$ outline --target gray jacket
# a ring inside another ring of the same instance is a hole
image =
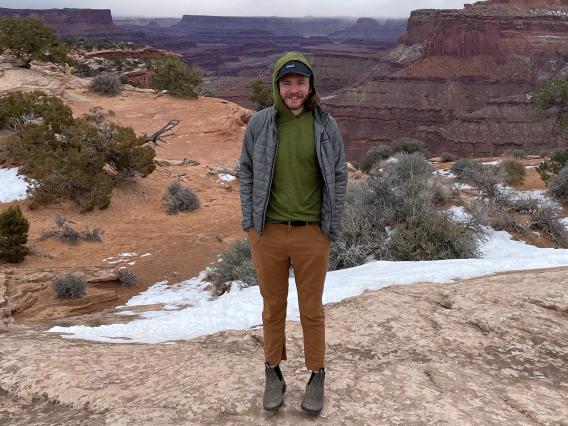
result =
[[[251,118],[245,132],[240,160],[240,195],[243,218],[242,226],[245,231],[254,226],[259,235],[263,233],[267,209],[270,195],[278,145],[278,138],[276,124],[277,109],[273,106],[255,113]],[[316,151],[323,182],[323,193],[320,224],[321,229],[332,241],[336,239],[341,229],[341,220],[347,183],[347,171],[343,140],[335,120],[331,115],[323,111],[318,107],[314,112],[314,122],[316,142]]]

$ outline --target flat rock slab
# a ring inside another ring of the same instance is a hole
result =
[[[105,344],[63,339],[57,335],[44,333],[35,328],[9,325],[0,334],[0,388],[5,391],[0,398],[11,398],[11,409],[0,411],[0,424],[14,424],[14,414],[18,409],[24,417],[34,410],[46,424],[58,423],[58,416],[75,416],[74,424],[179,424],[299,424],[324,421],[330,424],[380,424],[421,425],[425,424],[504,425],[568,425],[568,268],[505,274],[446,285],[395,286],[362,295],[327,307],[328,345],[326,404],[321,416],[314,418],[303,413],[299,407],[308,373],[304,370],[300,323],[287,323],[289,360],[282,367],[288,386],[283,407],[277,414],[264,412],[261,405],[264,378],[261,329],[224,332],[186,342],[156,345]],[[54,405],[69,411],[53,413],[49,411]]]

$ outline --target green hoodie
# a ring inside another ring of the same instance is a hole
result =
[[[277,119],[278,147],[270,197],[266,215],[267,222],[292,221],[318,222],[320,218],[322,195],[322,181],[316,151],[313,112],[308,110],[296,117],[284,103],[281,99],[276,78],[281,67],[290,60],[300,61],[309,67],[312,71],[312,78],[309,84],[315,88],[315,78],[312,67],[302,53],[290,52],[281,57],[276,63],[273,75],[273,94],[275,106],[278,112]]]

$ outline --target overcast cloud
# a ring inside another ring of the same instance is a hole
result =
[[[0,7],[15,8],[35,8],[39,9],[52,8],[110,8],[114,17],[136,16],[157,17],[180,17],[185,14],[229,16],[285,16],[294,17],[311,15],[316,16],[391,17],[408,17],[411,10],[422,8],[463,8],[464,0],[312,0],[280,0],[270,1],[248,0],[194,0],[188,1],[174,0],[24,0],[0,0]]]

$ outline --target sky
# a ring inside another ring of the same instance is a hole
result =
[[[158,2],[154,0],[0,0],[0,7],[13,8],[35,8],[39,9],[52,8],[103,8],[112,10],[113,17],[141,16],[148,17],[180,17],[184,14],[228,16],[284,16],[288,17],[317,16],[384,17],[408,17],[412,10],[422,8],[442,9],[447,8],[462,8],[465,0],[349,0],[294,0],[272,1],[234,0],[230,1],[222,0],[194,0],[190,2],[179,0],[162,0]]]

